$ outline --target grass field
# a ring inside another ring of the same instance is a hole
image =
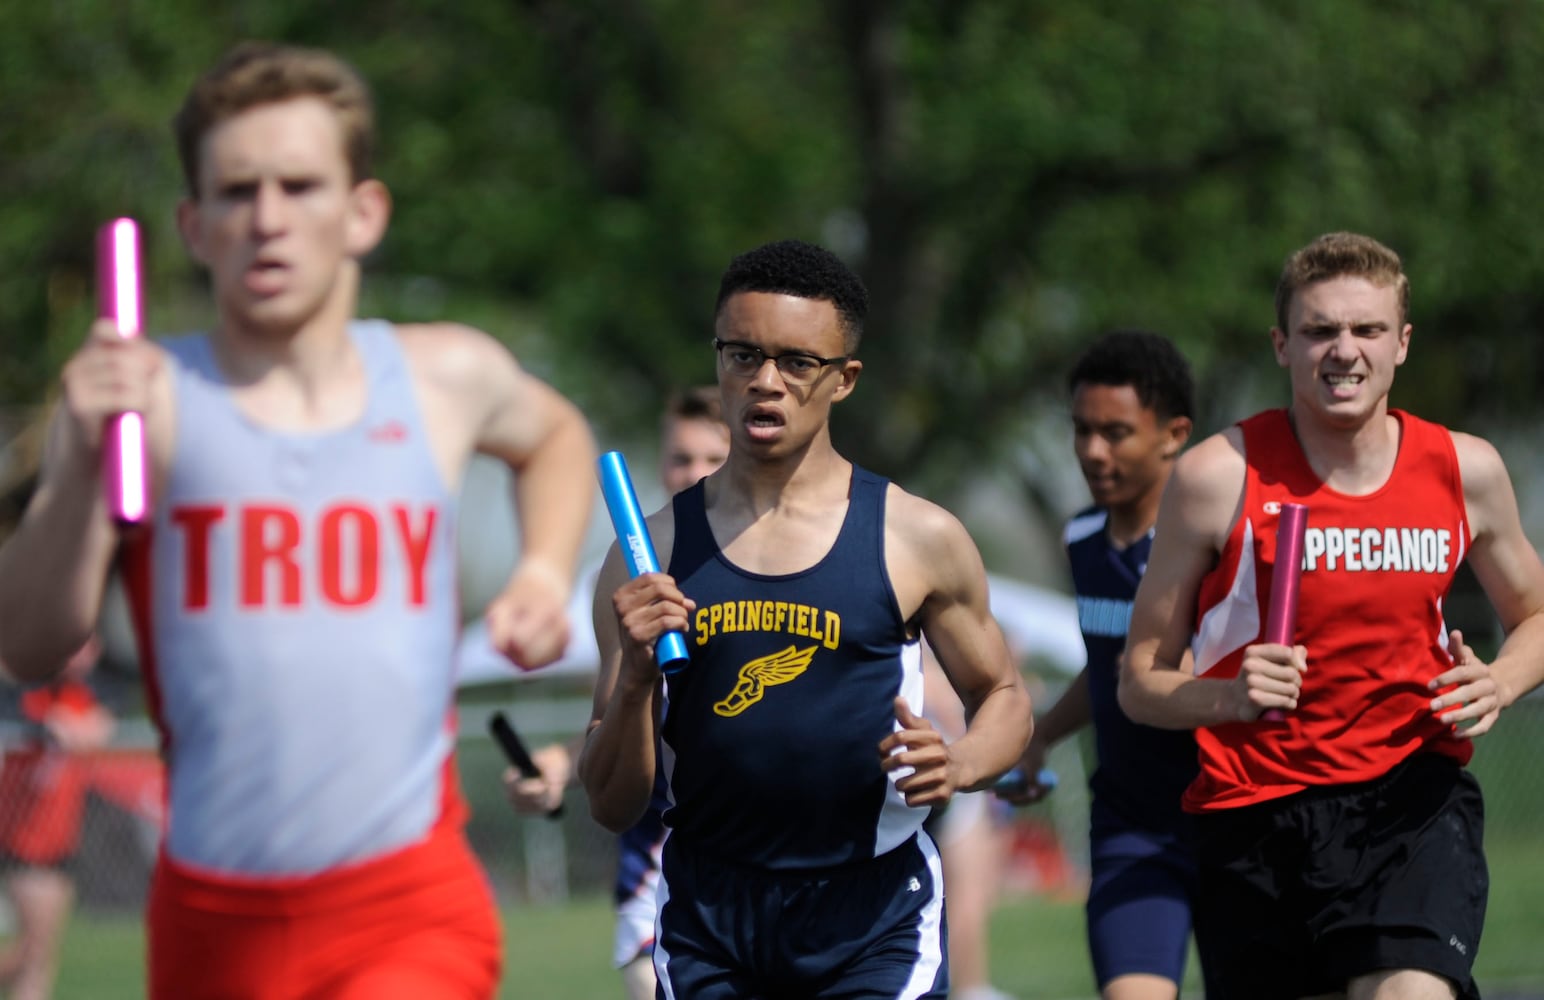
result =
[[[608,962],[611,919],[609,900],[600,897],[575,900],[560,906],[508,909],[504,915],[507,949],[505,984],[499,996],[559,1000],[603,1000],[620,996],[617,979]],[[1493,881],[1487,928],[1476,968],[1488,998],[1500,993],[1544,996],[1544,903],[1544,837],[1524,836],[1489,844]],[[994,978],[998,986],[1022,998],[1074,998],[1094,995],[1085,957],[1080,902],[1029,897],[1009,901],[998,910],[992,928]],[[105,919],[82,914],[72,924],[56,994],[57,1000],[131,1000],[142,997],[142,936],[137,921],[128,917]],[[1198,996],[1192,983],[1187,995]]]

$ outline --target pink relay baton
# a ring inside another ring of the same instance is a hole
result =
[[[1263,638],[1265,642],[1291,646],[1294,640],[1308,510],[1304,504],[1288,502],[1281,505],[1277,530],[1275,561],[1273,569],[1271,596]],[[1267,721],[1283,721],[1285,716],[1284,710],[1272,708],[1262,713],[1261,718]]]
[[[141,263],[139,228],[131,218],[118,218],[102,226],[97,233],[97,288],[99,317],[114,320],[120,337],[137,338],[142,333]],[[135,526],[144,523],[148,513],[149,492],[143,415],[133,411],[112,415],[104,426],[102,469],[105,498],[110,516],[119,526]]]

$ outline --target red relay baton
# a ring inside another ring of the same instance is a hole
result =
[[[1270,602],[1263,637],[1264,642],[1292,646],[1295,633],[1308,509],[1303,503],[1281,503],[1278,523]],[[1260,717],[1268,722],[1285,720],[1285,711],[1273,708],[1264,711]]]
[[[141,270],[139,228],[132,218],[118,218],[101,227],[97,235],[97,291],[99,316],[115,321],[119,335],[126,338],[139,337],[142,329]],[[102,462],[102,475],[108,512],[115,523],[121,526],[136,526],[145,523],[149,508],[149,488],[143,416],[136,412],[125,412],[109,418],[104,428]]]

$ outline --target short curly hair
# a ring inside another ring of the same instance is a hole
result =
[[[716,316],[730,296],[743,292],[763,292],[831,302],[836,309],[843,334],[845,351],[855,352],[861,339],[868,306],[868,292],[859,277],[832,252],[816,245],[791,239],[769,243],[734,257],[723,274],[715,307]]]
[[[1183,416],[1193,420],[1195,415],[1194,380],[1189,363],[1176,346],[1166,337],[1144,330],[1114,330],[1100,337],[1078,359],[1068,376],[1068,390],[1073,393],[1082,385],[1131,386],[1143,407],[1151,409],[1161,421]]]

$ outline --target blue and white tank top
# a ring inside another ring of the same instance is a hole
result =
[[[1171,831],[1183,822],[1179,799],[1198,771],[1197,747],[1192,732],[1159,729],[1133,722],[1118,705],[1119,659],[1125,647],[1135,594],[1147,564],[1152,542],[1151,532],[1122,549],[1111,544],[1107,531],[1108,513],[1101,508],[1089,508],[1068,521],[1064,536],[1071,569],[1081,629],[1087,651],[1087,681],[1099,764],[1089,784],[1096,797],[1130,823],[1153,832]]]
[[[691,847],[740,864],[770,869],[825,868],[879,856],[908,840],[919,828],[928,810],[909,807],[879,765],[878,743],[897,728],[893,698],[903,694],[915,712],[923,710],[920,660],[899,609],[884,559],[886,480],[854,466],[847,513],[834,545],[815,565],[801,572],[770,577],[732,565],[719,548],[706,517],[701,483],[674,497],[675,539],[668,571],[696,605],[688,667],[667,677],[663,761],[671,802],[664,820]]]

